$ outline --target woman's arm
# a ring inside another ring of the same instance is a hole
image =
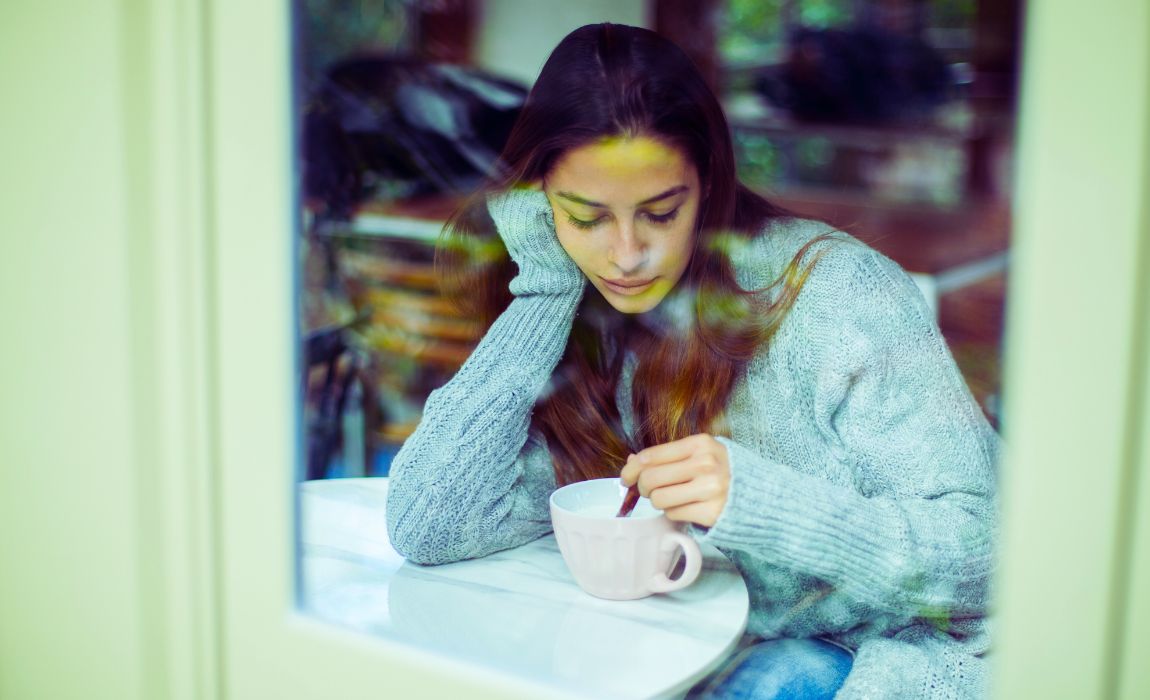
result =
[[[774,371],[785,376],[786,386],[768,387],[748,405],[728,407],[736,436],[772,431],[774,440],[800,444],[806,441],[822,442],[823,449],[794,451],[796,463],[783,464],[730,439],[699,435],[643,450],[622,469],[624,483],[639,482],[641,492],[673,519],[695,522],[703,539],[736,554],[751,586],[763,588],[762,602],[772,610],[771,628],[806,635],[841,631],[875,618],[942,620],[984,612],[994,529],[994,472],[999,440],[974,403],[914,284],[895,264],[867,248],[842,241],[820,261],[770,350]]]
[[[892,261],[862,246],[844,245],[821,261],[795,307],[803,333],[793,336],[786,368],[799,374],[832,458],[850,477],[835,483],[819,474],[832,465],[784,465],[722,437],[729,455],[731,479],[726,506],[705,539],[720,547],[749,552],[765,562],[826,581],[829,589],[868,609],[945,624],[949,619],[984,615],[994,558],[996,463],[1000,440],[981,414],[912,281]]]
[[[988,635],[985,623],[995,553],[996,471],[1000,441],[973,400],[916,286],[895,263],[868,249],[847,244],[822,259],[796,303],[793,328],[773,347],[772,370],[791,374],[787,390],[813,417],[823,454],[803,462],[801,450],[791,450],[793,463],[783,464],[750,447],[720,437],[728,452],[731,480],[726,507],[703,539],[726,549],[738,561],[757,605],[752,618],[758,634],[829,635],[856,648],[855,664],[837,698],[972,698],[985,696]],[[788,422],[784,411],[771,422],[773,431],[802,430],[803,421]]]
[[[391,466],[387,513],[392,545],[412,562],[434,564],[481,556],[525,543],[550,531],[546,494],[555,486],[550,457],[541,439],[528,439],[531,410],[563,353],[584,287],[584,277],[559,245],[555,235],[551,209],[544,194],[536,190],[521,190],[489,199],[488,208],[519,272],[509,286],[516,298],[496,320],[456,375],[428,398],[419,427],[405,443]]]

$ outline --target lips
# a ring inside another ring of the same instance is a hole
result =
[[[651,278],[642,280],[634,279],[617,279],[613,280],[600,277],[606,287],[615,293],[626,296],[638,295],[645,291],[654,283],[655,278]]]

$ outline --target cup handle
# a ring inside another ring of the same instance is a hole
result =
[[[681,575],[675,579],[670,579],[664,571],[654,575],[649,584],[650,590],[654,593],[664,593],[681,589],[691,584],[699,575],[702,565],[702,554],[697,542],[689,536],[680,532],[671,532],[665,534],[660,543],[661,549],[666,553],[678,547],[682,549],[685,562],[684,569]]]

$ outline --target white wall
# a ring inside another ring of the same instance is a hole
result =
[[[0,117],[0,196],[5,214],[0,239],[0,317],[4,318],[0,354],[0,698],[143,698],[145,639],[139,565],[137,418],[133,389],[147,374],[147,363],[137,363],[130,202],[125,154],[128,124],[124,101],[123,8],[111,0],[60,3],[49,13],[44,5],[0,2],[0,89],[6,107]]]
[[[649,27],[645,0],[487,0],[483,5],[476,51],[478,64],[495,72],[531,85],[552,49],[569,32],[585,24],[607,22]]]

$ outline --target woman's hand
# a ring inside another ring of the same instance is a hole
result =
[[[555,229],[553,210],[547,197],[536,182],[530,185],[487,196],[487,208],[510,256],[519,268],[519,274],[511,281],[510,290],[514,295],[582,293],[586,278],[560,244]]]
[[[628,486],[638,483],[640,494],[649,499],[654,507],[664,511],[670,520],[690,522],[706,527],[714,526],[726,503],[730,484],[730,468],[727,448],[712,436],[705,434],[698,434],[683,439],[647,448],[629,457],[621,473],[621,481]]]

